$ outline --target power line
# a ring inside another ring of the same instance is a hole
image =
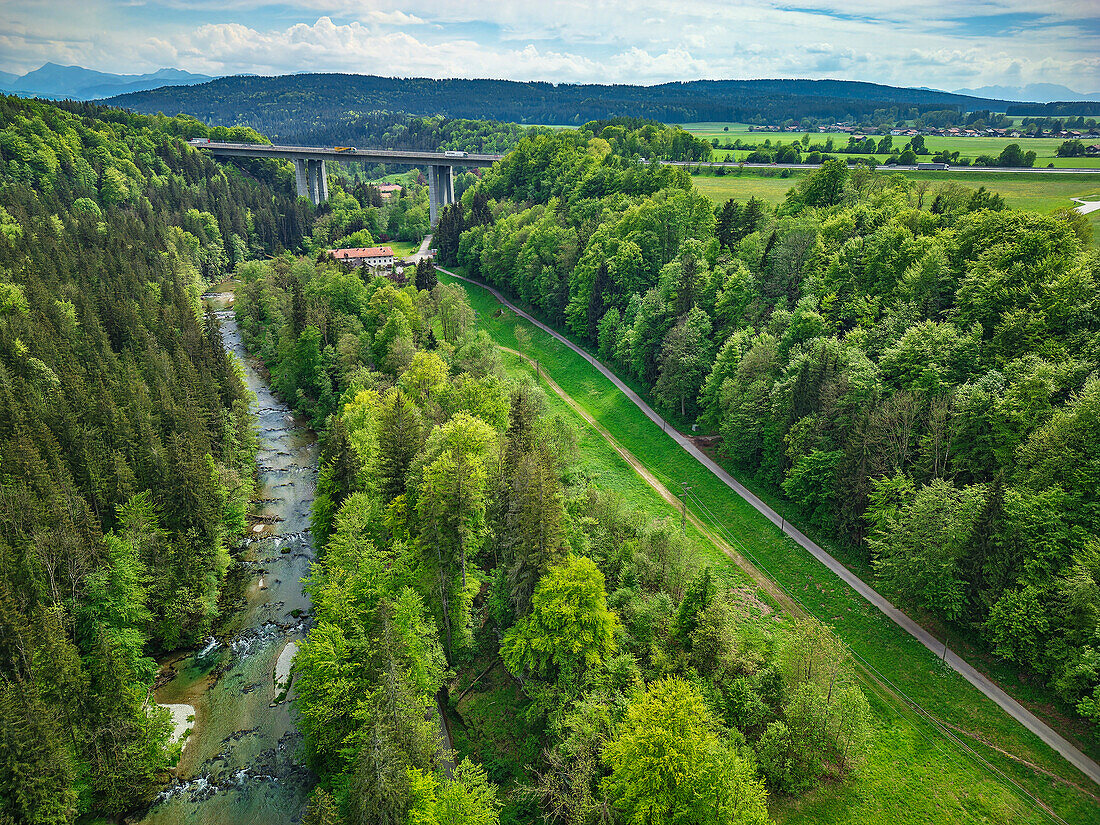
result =
[[[1002,771],[968,744],[953,733],[938,719],[896,685],[856,651],[847,646],[852,655],[886,691],[900,698],[904,704],[933,726],[935,730],[950,742],[961,748],[964,756],[970,756],[978,765],[991,773],[994,778],[1006,783],[1036,805],[1053,821],[1065,825],[1069,824],[1038,798]],[[685,492],[698,507],[702,509],[721,536],[754,564],[759,569],[788,597],[812,617],[814,613],[770,571],[717,517],[713,512],[690,488],[681,484]]]

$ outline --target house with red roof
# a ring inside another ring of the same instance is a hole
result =
[[[335,249],[330,251],[334,258],[351,266],[361,267],[365,266],[373,268],[390,266],[395,263],[395,255],[391,247],[385,246],[380,247]]]

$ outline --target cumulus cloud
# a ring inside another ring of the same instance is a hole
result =
[[[72,14],[57,15],[56,0],[0,0],[8,26],[0,34],[0,70],[25,71],[49,60],[122,73],[170,66],[211,74],[334,71],[404,76],[513,78],[574,82],[658,82],[699,78],[828,77],[953,88],[1003,82],[1058,82],[1086,92],[1100,88],[1100,61],[1095,52],[1094,0],[1048,0],[1039,12],[1021,0],[959,0],[936,15],[924,0],[896,0],[870,11],[833,0],[744,0],[736,5],[724,0],[567,0],[522,4],[509,0],[404,0],[399,8],[385,0],[298,0],[294,6],[272,4],[272,0],[149,0],[127,7],[132,0],[72,0]],[[1026,15],[1026,23],[1005,34],[1005,15]],[[983,30],[981,19],[1001,21]]]

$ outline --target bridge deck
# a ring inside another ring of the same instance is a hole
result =
[[[208,150],[213,155],[228,157],[265,157],[295,160],[322,160],[415,165],[486,167],[501,159],[503,155],[470,153],[464,156],[449,155],[442,152],[372,149],[354,149],[347,151],[337,151],[335,147],[284,146],[277,145],[211,142],[203,144],[194,144],[196,148]]]

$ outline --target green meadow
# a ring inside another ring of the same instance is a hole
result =
[[[487,291],[458,282],[467,289],[480,326],[500,345],[524,351],[623,447],[644,460],[648,470],[671,491],[680,492],[682,483],[690,486],[689,509],[802,604],[806,611],[833,626],[859,659],[867,675],[866,692],[877,717],[872,756],[857,774],[839,786],[822,787],[804,797],[772,799],[772,814],[780,823],[958,823],[1100,822],[1100,801],[1089,781],[855,593],[683,451],[586,360],[502,307]],[[580,431],[580,465],[595,484],[621,492],[632,505],[657,518],[678,516],[581,417],[551,395],[552,409],[572,416]],[[727,581],[745,581],[714,545],[696,532],[703,561],[717,564]],[[528,363],[505,353],[506,367],[514,374],[532,371]],[[1017,693],[1021,685],[1004,685]]]
[[[1007,207],[1043,212],[1075,206],[1070,198],[1100,199],[1100,172],[1076,174],[936,172],[893,172],[882,168],[880,174],[901,174],[913,180],[929,180],[933,182],[933,192],[938,184],[952,182],[973,188],[983,186],[1004,196]],[[805,172],[792,170],[789,177],[783,178],[777,173],[767,176],[745,170],[732,170],[723,175],[708,173],[693,175],[695,186],[715,204],[720,204],[731,198],[743,201],[752,196],[758,197],[773,205],[782,202],[786,193]]]
[[[419,248],[419,243],[403,241],[391,241],[384,244],[392,248],[397,258],[401,258],[408,257],[415,253]]]
[[[1052,164],[1057,168],[1100,168],[1100,157],[1059,158],[1056,154],[1058,147],[1063,143],[1063,138],[1026,138],[925,136],[925,146],[932,153],[944,150],[961,152],[959,156],[973,159],[980,155],[998,155],[1007,144],[1017,143],[1023,151],[1036,151],[1035,167],[1043,167]],[[750,132],[747,123],[709,123],[679,124],[685,131],[709,141],[717,139],[720,144],[740,138],[744,141],[761,143],[768,139],[772,146],[790,143],[807,133],[801,132]],[[824,144],[830,137],[837,147],[846,146],[850,135],[840,132],[809,132],[813,144]],[[741,161],[750,152],[716,149],[714,160]],[[909,141],[909,137],[895,136],[893,140],[894,147],[901,148]],[[879,162],[885,162],[890,155],[873,155]],[[1100,141],[1083,141],[1087,143]]]

